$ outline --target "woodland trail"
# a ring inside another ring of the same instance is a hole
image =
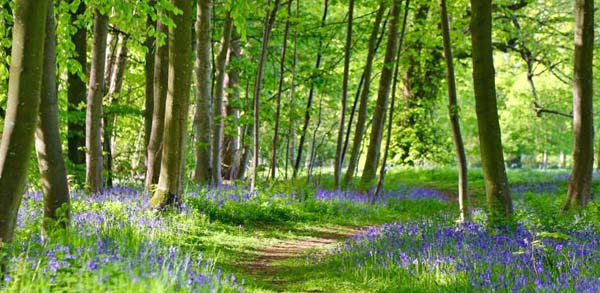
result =
[[[347,226],[336,226],[338,227],[318,228],[312,228],[302,231],[299,236],[292,239],[281,240],[272,245],[261,248],[251,252],[249,257],[239,263],[250,276],[262,281],[274,291],[286,291],[288,287],[296,282],[303,281],[307,271],[311,271],[311,264],[306,261],[306,258],[324,256],[328,254],[332,248],[350,238],[360,233],[361,230],[370,227],[366,226],[349,227]],[[302,292],[323,292],[319,289],[309,290]]]

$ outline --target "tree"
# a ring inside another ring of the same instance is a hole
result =
[[[182,186],[183,175],[182,170],[183,160],[185,156],[184,141],[187,128],[187,114],[191,82],[191,75],[192,67],[190,63],[192,56],[192,30],[191,1],[183,0],[171,0],[172,5],[183,12],[172,16],[175,27],[169,30],[169,65],[167,97],[166,101],[163,145],[163,155],[159,180],[157,188],[150,202],[150,208],[162,208],[174,202],[183,191]]]
[[[573,122],[574,138],[573,169],[569,180],[568,195],[562,210],[568,210],[571,206],[584,207],[592,200],[592,181],[594,150],[593,105],[593,61],[594,39],[594,0],[575,0],[575,34],[573,94]]]
[[[7,108],[0,147],[0,243],[7,243],[13,241],[15,228],[17,223],[17,215],[24,190],[28,167],[29,159],[34,143],[34,135],[37,124],[44,64],[44,49],[46,24],[49,1],[16,0],[15,4],[11,59]]]
[[[61,227],[66,227],[69,221],[70,197],[66,169],[62,149],[61,136],[59,130],[58,99],[57,93],[56,40],[55,26],[53,5],[51,4],[48,9],[46,28],[46,36],[44,46],[44,56],[39,119],[35,135],[35,145],[39,169],[42,181],[42,186],[44,197],[44,228],[49,231],[56,223]]]
[[[472,12],[470,25],[471,31],[473,70],[473,78],[481,155],[486,188],[486,196],[488,208],[488,221],[491,226],[498,226],[509,224],[512,220],[513,207],[504,162],[503,148],[501,142],[501,132],[498,117],[494,71],[492,43],[492,0],[471,0],[471,8]]]
[[[363,83],[364,83],[360,97],[357,124],[355,130],[348,166],[344,178],[344,185],[347,186],[351,183],[354,177],[354,173],[358,164],[359,151],[364,135],[367,118],[368,100],[370,92],[370,86],[373,62],[375,57],[380,26],[386,9],[386,1],[381,1],[379,8],[376,14],[374,25],[369,39],[367,60],[363,72]]]
[[[334,171],[334,188],[339,189],[340,185],[341,169],[342,169],[344,154],[343,152],[345,120],[347,103],[349,76],[350,62],[352,43],[352,26],[353,22],[354,0],[349,0],[348,17],[348,21],[346,37],[343,80],[341,104],[341,112],[339,124]]]
[[[69,118],[68,123],[68,156],[70,161],[76,165],[85,166],[85,148],[86,139],[85,130],[85,111],[83,111],[86,101],[86,90],[85,77],[87,74],[87,29],[82,20],[86,10],[85,1],[80,1],[76,11],[71,13],[70,17],[72,22],[76,27],[75,33],[71,37],[71,41],[73,42],[75,49],[74,61],[78,70],[75,71],[69,70],[67,74],[67,94]],[[73,4],[74,0],[68,1]]]
[[[385,127],[385,121],[390,90],[392,83],[396,53],[398,45],[398,27],[400,15],[400,0],[393,0],[390,14],[391,18],[388,30],[388,39],[384,58],[384,62],[379,85],[375,112],[373,118],[372,126],[367,155],[361,179],[360,188],[363,190],[368,190],[373,186],[376,172],[379,161],[383,131]]]
[[[163,143],[165,120],[165,106],[167,94],[169,54],[169,43],[168,38],[165,44],[157,44],[155,54],[153,83],[154,89],[152,126],[150,138],[147,151],[147,166],[145,184],[147,191],[153,184],[157,185],[161,169],[161,163],[163,151]],[[157,21],[157,33],[168,35],[168,28],[161,21]]]
[[[197,10],[197,18],[195,26],[195,30],[197,42],[195,67],[196,81],[196,107],[194,119],[195,134],[195,151],[196,163],[193,178],[198,183],[210,183],[211,167],[209,149],[211,134],[211,118],[210,114],[211,92],[211,0],[199,0]]]
[[[107,47],[108,17],[97,9],[94,14],[94,43],[92,51],[92,58],[87,100],[86,121],[86,190],[93,194],[100,192],[103,185],[102,173],[103,167],[102,144],[101,134],[102,132],[102,104],[104,88],[104,81],[105,59]]]
[[[241,153],[240,146],[241,144],[239,139],[242,135],[242,130],[239,126],[239,107],[238,102],[240,99],[240,91],[239,87],[240,79],[240,69],[236,62],[239,62],[241,57],[240,37],[235,28],[232,31],[231,42],[229,54],[229,67],[227,75],[227,90],[225,91],[226,101],[226,115],[228,124],[225,133],[223,147],[223,177],[227,180],[232,180],[236,179],[240,168],[240,161]]]
[[[144,61],[145,92],[144,117],[144,142],[145,158],[144,160],[146,168],[148,168],[148,159],[147,154],[152,128],[153,109],[154,101],[154,87],[153,83],[154,75],[154,65],[156,46],[155,47],[156,38],[153,36],[147,36],[144,44],[145,48]],[[152,30],[156,30],[156,21],[153,20],[151,15],[149,12],[146,22],[147,27]],[[148,3],[152,6],[156,5],[155,1],[153,0]]]
[[[457,160],[459,180],[458,185],[458,193],[460,212],[460,217],[461,221],[467,220],[469,215],[468,206],[469,197],[468,194],[468,168],[463,141],[460,127],[459,114],[460,110],[458,106],[456,84],[453,61],[453,58],[447,9],[446,0],[439,0],[442,34],[447,73],[448,93],[449,104],[448,106],[453,138]]]

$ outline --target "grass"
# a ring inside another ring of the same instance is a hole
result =
[[[412,190],[438,191],[451,197],[456,189],[456,175],[453,169],[394,169],[388,174],[385,187],[389,192],[376,205],[366,204],[352,194],[327,192],[306,184],[303,179],[274,183],[253,194],[237,187],[218,190],[195,189],[189,192],[180,205],[170,212],[156,214],[146,209],[147,196],[135,188],[116,188],[94,198],[75,193],[73,225],[69,230],[50,235],[50,240],[41,239],[41,197],[38,192],[27,195],[20,213],[17,241],[3,250],[10,261],[9,274],[3,285],[5,290],[11,292],[88,291],[139,292],[206,291],[227,292],[231,291],[264,292],[282,291],[367,292],[469,291],[490,288],[498,284],[483,282],[480,288],[469,281],[475,277],[485,281],[487,267],[485,260],[463,257],[482,268],[478,270],[458,270],[455,263],[449,261],[436,264],[434,257],[463,256],[464,251],[439,243],[457,240],[435,237],[436,231],[461,228],[454,223],[458,213],[457,204],[453,200],[445,201],[436,198],[406,199]],[[565,171],[510,170],[508,174],[513,188],[517,218],[522,228],[543,235],[541,243],[550,248],[563,238],[572,239],[584,232],[590,240],[600,222],[596,205],[577,214],[562,214],[558,212],[566,190]],[[269,260],[269,267],[257,268],[253,265],[265,249],[313,239],[341,240],[347,235],[339,231],[373,227],[371,232],[346,242],[342,246],[328,245],[287,257]],[[484,200],[481,170],[471,170],[469,176],[474,205],[480,209]],[[413,241],[397,227],[415,227],[436,249],[423,248],[423,241]],[[518,286],[535,291],[536,275],[526,286],[509,282],[498,291]],[[600,272],[596,267],[579,266],[584,277]],[[473,226],[483,224],[486,216],[476,209]],[[519,251],[519,243],[508,241],[501,249]],[[331,187],[331,177],[322,175],[319,180],[324,188]],[[460,234],[467,239],[480,230],[474,228]],[[411,260],[409,265],[403,263],[398,251],[403,251]],[[503,275],[493,264],[489,270],[492,277]],[[546,253],[547,258],[555,262],[561,261],[556,254]],[[552,286],[544,277],[540,286]],[[572,260],[585,260],[582,256],[573,255]],[[494,237],[484,231],[481,237]],[[569,283],[570,289],[576,289],[578,285]],[[572,242],[581,247],[586,243]],[[393,239],[403,239],[399,245]],[[421,266],[411,264],[416,259]],[[517,270],[519,264],[511,264]]]

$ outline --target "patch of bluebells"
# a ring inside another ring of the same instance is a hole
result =
[[[183,201],[177,205],[175,213],[161,216],[147,209],[148,195],[134,188],[119,186],[92,196],[86,195],[82,192],[73,192],[72,197],[73,212],[70,230],[66,236],[76,240],[66,241],[44,241],[35,227],[40,227],[42,219],[42,194],[35,192],[26,193],[18,217],[18,238],[9,250],[10,267],[2,285],[6,289],[10,289],[15,280],[31,277],[31,272],[39,271],[49,282],[48,286],[58,286],[67,278],[82,278],[87,277],[98,280],[98,284],[89,285],[99,288],[110,288],[117,278],[143,284],[145,280],[162,279],[168,282],[167,286],[177,291],[191,292],[204,291],[234,291],[243,292],[243,281],[239,283],[235,276],[223,272],[215,266],[215,260],[205,259],[202,254],[186,250],[180,246],[174,246],[160,236],[177,234],[177,217],[193,218],[197,216]]]
[[[518,225],[516,231],[508,233],[491,233],[482,225],[471,223],[456,225],[422,221],[407,223],[395,223],[367,229],[335,250],[334,257],[343,264],[340,269],[358,274],[376,271],[389,273],[393,283],[418,289],[424,284],[410,284],[403,280],[392,280],[403,275],[410,280],[429,280],[429,287],[434,288],[441,282],[436,276],[445,276],[446,280],[450,278],[454,284],[461,283],[468,291],[549,292],[567,291],[580,292],[599,292],[600,288],[600,239],[595,231],[591,230],[570,232],[565,234],[538,232]]]
[[[422,187],[415,187],[411,188],[407,187],[402,187],[396,190],[386,190],[379,196],[374,199],[374,203],[380,203],[384,204],[393,199],[408,200],[432,200],[430,199],[446,201],[447,200],[447,196],[439,190]],[[368,193],[363,193],[358,191],[328,190],[320,189],[315,195],[314,199],[322,201],[336,201],[345,202],[368,203],[372,200],[372,194]]]

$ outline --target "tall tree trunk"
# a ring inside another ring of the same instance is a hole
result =
[[[171,0],[171,3],[183,13],[172,16],[175,27],[169,30],[169,64],[168,87],[165,112],[164,145],[162,163],[158,186],[150,202],[150,208],[163,208],[176,200],[182,193],[182,163],[185,156],[184,139],[187,129],[187,112],[191,82],[192,67],[190,63],[192,59],[192,17],[191,13],[192,7],[191,1],[183,0]]]
[[[259,158],[260,151],[259,146],[259,126],[260,94],[262,85],[262,81],[268,52],[268,45],[273,25],[275,21],[277,12],[281,1],[279,0],[275,0],[272,10],[265,17],[262,42],[261,52],[254,89],[253,118],[253,161],[251,184],[251,190],[255,189],[258,174]]]
[[[147,191],[153,184],[157,184],[160,173],[163,150],[164,122],[165,122],[165,106],[167,94],[169,55],[169,42],[167,37],[166,43],[161,45],[157,45],[155,55],[153,84],[154,90],[152,128],[147,153],[147,166],[145,182],[145,186]],[[168,35],[168,27],[159,21],[157,23],[157,32]]]
[[[372,129],[369,142],[369,146],[367,150],[367,155],[361,179],[360,187],[364,192],[373,186],[376,172],[380,156],[382,136],[385,124],[388,102],[393,76],[393,72],[398,44],[398,27],[400,15],[400,0],[394,0],[392,4],[390,25],[388,29],[388,39],[384,59],[384,63],[382,71],[378,90],[378,94],[375,111],[372,124]]]
[[[85,114],[84,110],[86,102],[86,90],[85,77],[87,73],[87,29],[85,25],[78,20],[85,14],[86,6],[84,1],[80,1],[77,10],[73,13],[71,13],[70,18],[72,23],[77,23],[76,33],[71,36],[71,41],[73,42],[76,56],[74,58],[80,66],[80,72],[72,72],[70,69],[67,74],[67,94],[69,118],[68,121],[68,158],[76,166],[81,166],[80,171],[85,169]],[[74,0],[70,0],[69,2],[74,2]]]
[[[242,156],[240,160],[240,166],[239,171],[237,175],[237,179],[240,180],[244,179],[249,161],[251,150],[251,144],[248,143],[249,140],[248,137],[252,137],[252,133],[253,129],[248,123],[242,127],[241,147],[243,148]],[[249,95],[249,90],[250,82],[248,77],[246,82],[245,91],[245,110],[247,113],[250,109],[249,100],[250,100]]]
[[[336,156],[334,170],[334,188],[339,190],[340,186],[341,173],[344,157],[344,133],[346,112],[348,91],[349,76],[352,41],[352,28],[353,22],[354,0],[349,0],[348,19],[346,39],[345,50],[344,70],[343,75],[342,95],[341,102],[341,111],[338,132],[336,151]]]
[[[34,134],[37,126],[43,70],[45,33],[48,6],[51,1],[16,0],[15,3],[13,35],[7,109],[0,147],[0,243],[7,243],[13,241],[18,212],[25,186],[29,161],[34,142]]]
[[[503,151],[501,141],[501,132],[498,117],[494,72],[492,41],[492,5],[491,0],[471,0],[471,7],[472,13],[471,20],[473,71],[474,90],[475,94],[481,156],[486,187],[486,193],[488,208],[488,221],[491,226],[498,226],[508,224],[512,219],[513,206],[504,163]]]
[[[52,3],[48,8],[48,13],[46,25],[46,37],[44,47],[44,56],[39,119],[35,135],[35,145],[39,169],[41,177],[44,197],[44,229],[47,231],[53,228],[57,223],[59,227],[65,227],[69,224],[70,202],[69,189],[65,164],[62,151],[61,136],[59,130],[57,87],[56,48],[56,28]]]
[[[195,65],[196,83],[196,107],[194,119],[195,134],[195,153],[196,163],[193,178],[196,183],[201,184],[206,184],[210,182],[211,166],[209,148],[211,136],[211,115],[210,106],[212,97],[211,86],[212,82],[211,59],[211,0],[198,0],[197,17],[195,26],[195,30],[197,42],[197,48]]]
[[[219,52],[216,61],[216,70],[215,95],[213,101],[213,123],[212,158],[212,178],[214,186],[220,186],[222,183],[222,158],[224,130],[224,113],[223,100],[225,93],[225,70],[227,63],[233,25],[233,20],[228,11],[228,15],[224,25],[220,51]]]
[[[276,176],[277,160],[277,152],[279,129],[281,109],[281,98],[283,90],[284,79],[285,75],[285,67],[287,48],[287,43],[290,24],[291,10],[293,0],[289,0],[287,8],[287,16],[285,26],[281,52],[280,59],[279,78],[276,107],[275,126],[273,139],[271,151],[272,154],[270,170],[271,168],[271,179],[274,180]]]
[[[225,133],[224,140],[223,162],[224,166],[223,173],[224,178],[228,180],[234,180],[237,176],[240,166],[240,144],[239,139],[242,135],[238,127],[239,115],[239,110],[236,101],[240,100],[239,79],[239,67],[235,66],[229,66],[229,70],[227,74],[227,90],[225,91],[226,101],[226,112],[227,120],[229,124]],[[240,37],[233,28],[232,33],[229,56],[229,63],[235,63],[235,60],[240,58],[241,54],[240,41]]]
[[[144,63],[145,89],[144,123],[144,164],[147,169],[148,167],[148,160],[147,153],[152,129],[152,125],[154,96],[154,86],[153,82],[154,76],[154,71],[155,49],[156,51],[155,43],[156,39],[152,36],[148,36],[144,43],[145,48]],[[151,30],[156,30],[156,22],[152,20],[150,13],[147,17],[146,26]],[[151,6],[155,5],[155,1],[150,1]]]
[[[575,0],[575,42],[573,97],[573,120],[574,138],[573,169],[569,180],[568,197],[563,209],[567,211],[571,206],[584,207],[592,200],[592,192],[593,156],[594,138],[593,115],[593,49],[594,43],[594,0]]]
[[[448,96],[449,100],[449,113],[458,168],[458,194],[460,213],[460,220],[464,221],[469,219],[469,213],[468,206],[469,202],[468,187],[468,168],[463,141],[461,133],[459,117],[460,111],[457,100],[457,94],[452,52],[448,14],[446,4],[446,0],[439,0],[441,19],[441,26],[443,39],[444,53],[447,70]]]
[[[354,135],[353,142],[348,165],[344,179],[344,185],[347,186],[351,183],[358,165],[359,153],[365,131],[365,127],[367,119],[368,99],[369,99],[371,78],[373,62],[376,54],[376,50],[380,27],[386,7],[386,1],[381,1],[379,8],[376,15],[372,32],[369,39],[367,59],[363,74],[364,76],[364,84],[362,88],[362,92],[360,98],[358,113],[357,123]]]
[[[95,194],[101,191],[103,186],[102,173],[103,167],[102,144],[101,134],[102,130],[102,101],[104,89],[104,81],[105,59],[107,47],[108,19],[107,15],[103,14],[96,9],[94,19],[94,44],[92,52],[92,58],[87,100],[86,123],[86,190],[90,193]]]
[[[116,55],[108,88],[107,98],[110,108],[118,107],[119,101],[119,96],[121,92],[128,55],[128,49],[127,44],[129,36],[123,34],[121,37],[120,46],[115,54]],[[106,186],[112,189],[114,176],[113,171],[113,134],[116,123],[117,115],[111,111],[107,111],[104,116],[103,147],[104,145],[105,160]]]
[[[288,177],[288,162],[291,162],[293,164],[295,156],[296,143],[296,133],[294,120],[293,116],[295,104],[296,73],[296,69],[298,58],[297,49],[298,23],[295,23],[294,27],[293,42],[293,53],[291,69],[290,93],[289,96],[290,97],[288,117],[289,119],[289,126],[286,147],[285,175],[285,179],[289,178]],[[300,0],[296,0],[296,4],[295,17],[298,18],[299,12],[299,4]]]
[[[305,112],[304,122],[300,139],[298,147],[298,151],[293,170],[293,178],[296,178],[297,174],[299,170],[305,141],[310,121],[310,113],[314,96],[315,86],[315,82],[311,81],[307,102],[307,106]],[[315,67],[315,72],[318,72],[320,68],[322,59],[322,39],[319,35],[319,41],[316,64]],[[329,5],[329,0],[324,0],[324,6],[323,15],[321,21],[321,28],[325,27],[326,23]]]
[[[378,181],[374,195],[373,200],[379,196],[383,190],[383,186],[385,178],[387,161],[389,150],[391,143],[392,130],[395,107],[396,96],[399,68],[400,62],[399,62],[403,46],[406,29],[408,14],[409,10],[410,0],[405,0],[405,4],[403,18],[402,27],[399,38],[399,42],[396,55],[396,60],[393,78],[391,99],[387,129],[385,147],[383,155],[382,163],[380,167],[380,172]]]

